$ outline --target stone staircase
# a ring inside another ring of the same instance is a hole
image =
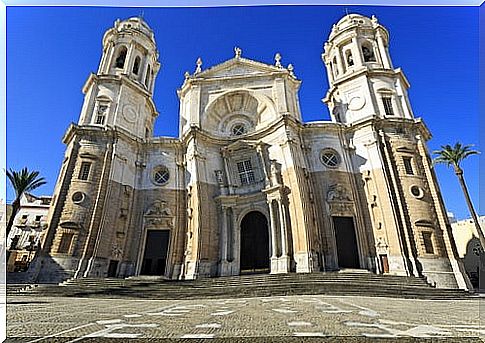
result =
[[[18,291],[14,294],[21,295],[83,297],[126,298],[159,299],[218,298],[262,297],[271,296],[298,295],[352,295],[403,298],[436,299],[468,299],[472,294],[463,290],[451,289],[439,289],[431,287],[424,279],[420,278],[390,275],[380,275],[352,271],[350,272],[335,272],[304,274],[291,273],[274,275],[264,274],[198,279],[200,280],[167,280],[163,278],[145,277],[131,277],[126,279],[106,278],[93,278],[71,279],[66,281],[59,285],[39,285],[35,287]]]

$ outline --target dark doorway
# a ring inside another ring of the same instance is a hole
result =
[[[385,273],[389,273],[389,269],[388,256],[386,254],[382,254],[380,255],[379,255],[382,268],[382,272]]]
[[[253,210],[244,217],[241,223],[241,239],[240,262],[240,267],[241,273],[248,273],[269,272],[269,238],[267,221],[265,216],[261,213]]]
[[[115,260],[110,260],[108,270],[108,277],[116,277],[116,275],[118,264],[119,261]]]
[[[146,239],[144,256],[141,270],[140,274],[145,275],[163,275],[165,272],[166,261],[169,241],[170,231],[166,230],[148,230]]]
[[[360,268],[359,261],[357,244],[355,231],[353,219],[352,217],[333,217],[333,221],[335,232],[337,250],[338,264],[340,268]]]

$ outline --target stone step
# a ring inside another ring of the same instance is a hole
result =
[[[310,294],[380,296],[391,297],[443,299],[457,299],[469,297],[469,293],[454,289],[437,289],[432,287],[421,278],[354,272],[349,271],[344,273],[331,272],[327,273],[299,274],[280,274],[276,275],[264,274],[192,280],[168,280],[158,277],[153,278],[135,277],[124,279],[109,278],[105,279],[88,278],[80,279],[71,279],[60,285],[45,285],[32,289],[22,290],[17,293],[44,296],[101,297],[161,299],[208,298],[255,297]]]

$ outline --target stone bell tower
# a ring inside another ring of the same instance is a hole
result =
[[[154,120],[157,114],[152,99],[155,79],[160,67],[153,32],[141,18],[135,17],[122,21],[118,20],[114,23],[114,27],[108,30],[103,37],[103,54],[96,74],[91,74],[83,89],[85,99],[78,125],[92,125],[104,127],[117,127],[125,129],[138,138],[143,139],[152,136]]]
[[[143,152],[143,145],[148,143],[152,137],[154,121],[158,114],[152,99],[155,79],[160,66],[153,31],[141,18],[134,17],[123,21],[117,20],[103,37],[103,52],[97,73],[90,75],[82,90],[85,95],[78,124],[74,124],[69,127],[63,139],[66,149],[64,159],[55,189],[48,220],[49,226],[43,245],[44,256],[48,256],[38,277],[54,280],[68,277],[109,276],[132,273],[133,257],[128,256],[127,244],[131,217],[127,214],[134,201],[137,185],[144,163],[139,160]]]
[[[400,68],[393,68],[389,52],[389,32],[380,24],[375,16],[369,18],[354,13],[343,17],[332,29],[322,55],[327,71],[330,87],[324,100],[329,107],[332,121],[343,125],[343,143],[352,162],[350,171],[358,178],[362,189],[356,188],[353,192],[365,194],[364,203],[369,205],[363,209],[372,224],[372,235],[374,243],[376,268],[379,272],[418,276],[425,276],[439,287],[468,287],[457,258],[444,205],[426,144],[432,136],[423,121],[414,117],[410,104],[407,91],[410,85]]]
[[[389,118],[387,117],[414,118],[409,104],[407,92],[409,84],[401,70],[393,68],[388,49],[389,33],[383,26],[379,24],[376,17],[369,18],[355,14],[349,14],[342,18],[338,23],[334,25],[328,40],[325,44],[322,58],[326,66],[330,87],[325,100],[329,107],[333,121],[346,124],[355,123],[370,117]]]

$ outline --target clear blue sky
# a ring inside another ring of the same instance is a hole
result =
[[[139,15],[142,10],[134,8],[68,7],[7,7],[7,167],[17,169],[27,166],[40,171],[49,183],[37,190],[35,194],[52,194],[65,149],[61,139],[69,123],[77,122],[83,99],[81,89],[90,72],[96,72],[102,50],[101,40],[104,32],[111,27],[116,19]],[[283,64],[293,63],[296,75],[303,81],[300,93],[300,104],[305,121],[329,119],[328,110],[321,101],[328,87],[325,69],[320,57],[323,45],[333,25],[346,13],[343,6],[263,6],[230,8],[143,8],[145,19],[155,32],[162,67],[155,85],[154,100],[160,114],[155,127],[155,135],[176,136],[178,131],[178,102],[176,90],[182,84],[184,70],[194,71],[196,58],[201,56],[207,68],[232,57],[234,45],[243,48],[243,56],[272,64],[274,53],[281,52]],[[369,16],[375,14],[381,23],[389,29],[391,36],[391,56],[395,67],[401,67],[411,84],[410,99],[416,116],[423,118],[433,134],[429,146],[431,151],[442,145],[458,141],[479,146],[478,86],[478,7],[391,7],[347,6],[347,10]],[[468,213],[458,184],[453,173],[444,166],[437,166],[436,169],[448,210],[454,212],[458,218],[468,217]],[[478,157],[472,157],[463,164],[472,197],[478,208]],[[12,189],[7,188],[7,200],[11,201],[14,196]]]

